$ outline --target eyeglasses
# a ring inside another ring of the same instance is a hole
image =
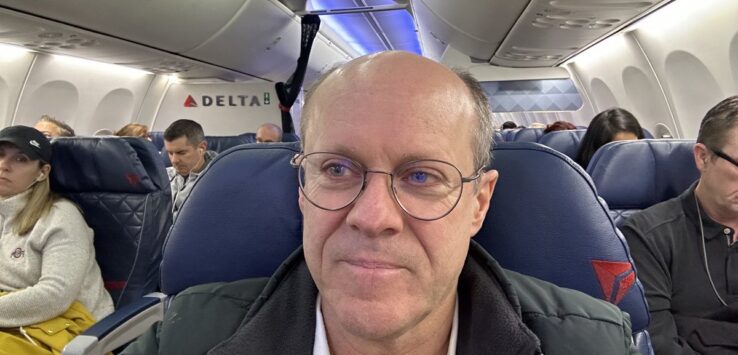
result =
[[[709,149],[716,155],[721,158],[727,161],[733,165],[737,167],[738,167],[738,161],[735,160],[720,150],[708,148]]]
[[[463,191],[463,184],[477,180],[483,172],[481,168],[473,176],[463,177],[460,171],[452,164],[437,160],[418,160],[405,163],[388,172],[367,169],[359,163],[347,157],[338,154],[323,152],[316,152],[307,154],[296,154],[290,164],[299,170],[299,186],[305,198],[315,206],[324,210],[335,211],[345,208],[354,202],[365,189],[367,182],[367,174],[372,173],[389,175],[393,198],[405,213],[419,220],[430,221],[439,219],[449,214],[457,206]]]

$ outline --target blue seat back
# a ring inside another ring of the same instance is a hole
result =
[[[501,132],[502,137],[504,141],[509,142],[509,141],[513,141],[515,136],[520,129],[503,129]]]
[[[243,133],[239,135],[243,139],[245,143],[255,143],[256,141],[256,134],[253,132],[246,132],[248,133]]]
[[[494,143],[499,143],[504,142],[504,139],[501,132],[499,131],[495,131],[493,134],[493,135],[492,139]]]
[[[105,284],[117,307],[124,305],[158,289],[159,281],[159,267],[163,242],[171,223],[171,194],[166,172],[153,145],[142,138],[125,137],[56,138],[52,141],[53,153],[51,180],[53,190],[75,202],[81,209],[86,222],[94,231],[95,252]]]
[[[149,132],[149,136],[151,139],[151,141],[155,146],[158,151],[162,151],[164,147],[164,141],[163,132],[161,131],[158,131],[154,132]]]
[[[538,142],[539,138],[543,135],[544,128],[524,128],[517,130],[512,138],[512,140],[507,141],[524,142]]]
[[[664,139],[646,139],[644,140],[611,142],[600,148],[594,155],[587,169],[601,197],[607,202],[615,220],[620,225],[631,214],[677,196],[699,178],[699,172],[695,165],[693,153],[694,140]]]
[[[299,142],[300,140],[299,136],[296,135],[298,134],[292,133],[284,133],[282,139],[283,142]]]
[[[242,145],[218,156],[201,175],[189,196],[184,202],[177,219],[168,236],[162,264],[162,293],[174,294],[192,285],[220,281],[232,281],[244,278],[270,276],[287,256],[302,243],[302,217],[297,204],[298,193],[297,172],[290,164],[290,160],[299,150],[297,143],[275,143]]]
[[[233,136],[204,136],[208,146],[208,150],[214,151],[220,153],[235,146],[255,142],[255,135],[252,133],[244,133],[244,134]],[[172,165],[166,150],[162,148],[160,153],[161,159],[166,167],[168,167]]]
[[[647,329],[650,318],[643,289],[635,274],[633,264],[625,240],[610,217],[607,208],[598,197],[594,185],[583,169],[560,153],[540,144],[508,142],[497,145],[493,150],[494,158],[492,168],[498,170],[500,175],[485,222],[475,239],[497,259],[503,267],[542,279],[564,287],[575,289],[615,304],[630,314],[634,333]]]
[[[586,132],[586,130],[581,130],[565,130],[549,132],[541,137],[538,143],[542,144],[562,153],[571,159],[575,159],[578,148],[582,138]]]
[[[645,329],[648,323],[648,313],[641,286],[636,280],[625,243],[598,199],[584,171],[551,149],[532,143],[502,143],[495,151],[498,157],[495,166],[502,174],[487,221],[476,239],[508,268],[536,276],[563,286],[575,288],[601,298],[609,299],[631,313],[635,330]],[[176,223],[169,234],[162,264],[162,291],[171,295],[196,284],[269,276],[302,241],[302,217],[297,204],[298,193],[297,174],[288,162],[299,149],[298,144],[253,144],[240,146],[218,156],[203,173],[183,205]],[[556,186],[562,190],[551,195],[548,186]],[[572,192],[568,200],[558,201],[559,196]],[[540,174],[540,167],[551,170],[552,174]]]

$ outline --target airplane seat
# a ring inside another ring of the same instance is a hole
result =
[[[205,136],[205,140],[207,143],[208,149],[219,153],[224,151],[230,148],[238,145],[245,144],[249,143],[247,136],[237,135],[235,136]]]
[[[232,147],[243,144],[252,143],[256,140],[251,141],[247,132],[247,134],[232,136],[205,136],[204,138],[207,143],[207,150],[214,151],[220,153]],[[160,157],[166,167],[172,166],[168,153],[162,148],[160,153]]]
[[[298,134],[292,133],[284,133],[282,139],[283,142],[298,142],[300,141],[300,137],[296,135]]]
[[[101,269],[104,282],[117,308],[139,299],[146,294],[157,290],[159,285],[159,266],[164,238],[171,224],[171,194],[166,172],[153,145],[141,138],[127,137],[75,137],[71,138],[57,138],[52,141],[53,153],[53,168],[51,172],[52,190],[75,202],[80,208],[87,223],[94,231],[94,240],[96,257]]]
[[[149,136],[151,140],[151,141],[155,146],[158,151],[162,151],[164,147],[164,138],[163,136],[164,132],[162,131],[151,131],[153,132],[149,132]]]
[[[492,139],[495,144],[500,143],[505,141],[501,132],[499,131],[495,131],[493,134],[493,135]]]
[[[290,159],[300,150],[297,143],[249,144],[236,147],[218,156],[196,182],[167,238],[161,265],[161,290],[168,295],[174,295],[191,286],[211,282],[227,282],[245,278],[269,276],[302,242],[302,218],[298,205],[297,171],[289,165]],[[581,169],[574,168],[572,163],[550,149],[529,142],[522,147],[533,147],[533,156],[543,155],[559,165],[563,164],[581,181],[572,188],[554,179],[549,186],[564,186],[558,194],[540,193],[543,185],[535,189],[525,182],[545,180],[547,187],[551,177],[541,175],[535,166],[524,161],[531,154],[523,154],[520,161],[505,142],[496,150],[500,160],[495,164],[508,178],[501,178],[502,189],[495,194],[503,196],[501,201],[493,206],[489,217],[498,221],[487,224],[487,233],[506,237],[504,241],[489,238],[484,231],[476,237],[498,258],[507,253],[518,255],[518,264],[508,262],[508,267],[524,272],[528,264],[537,264],[533,271],[552,269],[552,262],[563,264],[555,274],[571,283],[580,278],[596,279],[594,274],[599,272],[611,283],[591,291],[602,298],[603,289],[614,291],[607,293],[622,305],[631,306],[635,325],[642,327],[649,322],[644,300],[636,298],[641,289],[630,270],[630,260],[603,206],[590,201],[579,208],[561,209],[559,203],[553,204],[559,194],[589,188],[587,192],[598,204],[594,190]],[[82,339],[69,344],[80,352],[99,344],[124,344],[143,332],[153,321],[145,323],[136,322],[137,314],[156,307],[156,320],[162,320],[165,301],[159,300],[132,310],[116,311],[107,322],[101,322],[91,328]],[[581,230],[582,239],[603,240],[583,233],[608,232],[611,251],[602,255],[592,252],[585,253],[587,242],[583,248],[572,248],[571,243],[563,245],[551,241]],[[559,218],[564,218],[562,210],[596,215],[599,229],[579,221],[566,226]],[[627,276],[614,287],[615,278],[607,278],[613,266],[626,266],[619,272]],[[138,329],[138,334],[128,334],[112,340],[102,335],[115,333],[115,329],[134,329]],[[577,261],[586,256],[580,265],[566,259],[572,254],[568,249],[580,250]],[[549,203],[542,210],[531,211],[532,206],[538,206],[542,198]],[[553,221],[537,212],[556,210]],[[558,251],[554,258],[541,259],[546,250]],[[531,244],[542,244],[537,256],[531,255]],[[574,193],[570,198],[573,205],[583,195]],[[537,229],[529,225],[533,219],[542,223]],[[99,347],[100,351],[115,349],[112,345]],[[538,159],[545,169],[552,164]],[[585,212],[593,206],[600,212]],[[590,258],[600,258],[594,263],[590,263]],[[502,218],[508,219],[503,223],[496,223]],[[531,236],[539,239],[529,242]]]
[[[168,298],[191,286],[213,282],[225,282],[248,278],[270,276],[285,259],[302,244],[302,216],[298,206],[298,189],[297,170],[290,165],[290,159],[301,150],[298,143],[241,144],[215,158],[197,181],[192,191],[182,205],[176,222],[168,233],[161,263],[161,291],[165,294],[143,300],[138,305],[119,310],[96,324],[66,346],[63,355],[100,354],[118,348],[139,336],[154,323],[163,319],[165,306]]]
[[[559,152],[540,144],[515,142],[506,142],[494,146],[492,168],[498,170],[500,175],[486,219],[480,231],[474,238],[505,268],[536,277],[560,286],[578,290],[596,298],[611,302],[630,314],[634,339],[641,339],[639,345],[649,337],[643,332],[647,329],[650,319],[643,287],[636,277],[632,261],[625,240],[608,213],[607,206],[599,199],[593,183],[582,168]]]
[[[642,128],[642,130],[644,134],[644,139],[653,139],[655,138],[652,133],[645,128]]]
[[[668,139],[645,139],[643,140],[611,142],[598,149],[587,168],[600,196],[606,201],[617,224],[621,225],[630,215],[663,201],[678,196],[700,177],[694,161],[693,152],[694,140]]]
[[[517,131],[516,131],[512,139],[507,141],[524,142],[533,142],[533,143],[537,142],[543,134],[544,128],[523,128]]]
[[[538,143],[542,144],[562,153],[572,159],[575,159],[578,148],[582,138],[586,132],[586,130],[577,129],[579,130],[567,130],[555,131],[545,134],[539,139]]]
[[[178,217],[168,236],[161,266],[162,282],[162,292],[168,295],[175,294],[193,285],[219,281],[232,281],[245,278],[270,276],[276,269],[302,242],[302,216],[297,203],[298,193],[297,170],[290,165],[291,158],[301,150],[297,143],[275,143],[271,144],[251,144],[240,146],[218,156],[196,182],[191,193],[184,202],[179,212]]]
[[[504,141],[513,141],[515,134],[520,130],[522,129],[518,128],[514,128],[512,129],[503,129],[501,132],[502,138],[503,136]]]
[[[255,143],[256,141],[256,133],[252,132],[248,132],[237,135],[240,137],[246,142],[244,143]]]

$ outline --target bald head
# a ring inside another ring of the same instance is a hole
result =
[[[264,123],[257,129],[256,136],[256,143],[265,143],[282,142],[282,129],[278,126],[272,123]]]
[[[317,82],[307,94],[301,126],[303,144],[308,145],[315,135],[311,130],[313,119],[320,119],[321,113],[331,109],[344,100],[352,100],[358,110],[365,104],[382,105],[390,101],[403,100],[404,109],[395,113],[399,121],[416,112],[445,112],[449,117],[442,117],[449,127],[436,127],[461,140],[468,141],[473,150],[474,164],[478,167],[486,165],[489,159],[489,153],[492,131],[490,115],[486,96],[476,80],[466,73],[457,72],[427,58],[400,51],[388,51],[358,58],[328,73]],[[444,107],[452,107],[452,111],[440,109]],[[461,131],[459,127],[468,127],[470,129]]]

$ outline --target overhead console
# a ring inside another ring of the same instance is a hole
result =
[[[494,65],[512,67],[536,67],[557,65],[573,55],[671,1],[669,0],[533,0],[529,1],[491,0],[482,1],[470,0],[412,0],[412,4],[425,54],[438,60],[449,46],[479,62],[487,62]]]
[[[56,1],[0,0],[0,43],[10,43],[45,52],[70,55],[137,68],[157,73],[176,73],[183,78],[217,77],[227,80],[240,80],[258,78],[275,81],[286,80],[294,69],[299,55],[300,33],[300,18],[277,0],[234,0],[200,1],[189,0],[125,1],[76,0]],[[320,71],[350,58],[348,54],[320,35],[315,40],[306,80],[318,75]]]

